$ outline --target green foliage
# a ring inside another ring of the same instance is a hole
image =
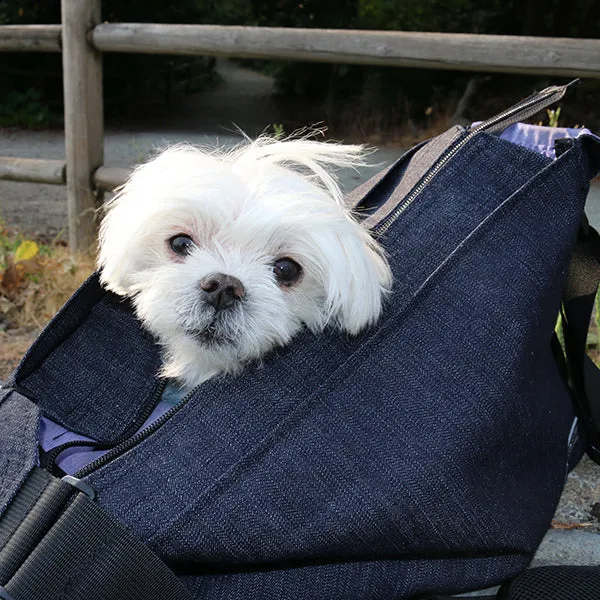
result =
[[[356,23],[357,11],[357,0],[329,0],[325,2],[321,0],[255,0],[251,2],[252,10],[252,17],[257,25],[266,26],[296,27],[307,28],[350,28]]]
[[[560,106],[555,109],[547,109],[548,121],[548,127],[559,127],[559,119],[561,111],[561,107]]]
[[[600,346],[599,342],[600,334],[600,288],[596,295],[593,311],[593,316],[588,333],[586,347],[587,353],[597,366],[600,367]]]
[[[272,125],[273,133],[273,137],[277,140],[278,140],[282,139],[285,135],[284,126],[281,124],[276,123]]]
[[[40,92],[33,88],[29,88],[21,92],[7,86],[3,86],[0,90],[0,126],[21,126],[31,128],[48,126],[56,123],[57,118],[42,101]]]
[[[600,330],[600,309],[599,311],[600,305],[600,287],[597,291],[595,301],[594,314],[594,318],[596,329],[596,333],[597,335]]]
[[[528,0],[521,2],[506,2],[498,0],[424,0],[417,2],[410,0],[358,0],[358,21],[366,29],[385,29],[411,31],[423,31],[517,35],[535,35],[576,37],[596,37],[598,33],[590,35],[600,18],[600,9],[596,0]]]

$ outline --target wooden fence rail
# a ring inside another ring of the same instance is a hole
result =
[[[93,45],[102,52],[121,52],[234,56],[244,58],[411,67],[568,76],[582,76],[600,78],[600,40],[590,39],[524,37],[511,36],[375,31],[195,25],[171,25],[126,23],[112,24],[99,24],[90,34]]]
[[[54,185],[66,185],[66,169],[67,165],[66,160],[19,158],[0,156],[0,180],[49,184]],[[91,178],[94,186],[101,191],[111,191],[123,184],[127,180],[133,169],[131,168],[109,167],[101,166],[94,171]]]
[[[204,25],[178,25],[123,23],[101,23],[100,0],[62,0],[62,25],[0,26],[0,51],[63,52],[63,73],[65,100],[66,170],[65,181],[65,161],[0,158],[0,179],[66,184],[69,213],[69,241],[73,251],[90,247],[95,241],[94,215],[103,191],[121,184],[130,172],[126,169],[103,167],[103,125],[101,52],[122,52],[226,56],[233,57],[430,68],[594,78],[600,78],[600,40],[406,32],[247,27]]]
[[[63,28],[59,25],[26,25],[22,26],[2,25],[0,28],[0,51],[5,52],[61,52],[62,46],[61,33]]]
[[[111,191],[123,184],[127,180],[133,169],[132,168],[100,167],[94,172],[93,177],[94,184],[100,189],[106,191]]]
[[[66,185],[66,162],[62,160],[34,159],[26,158],[0,157],[0,180],[23,181],[59,185]]]

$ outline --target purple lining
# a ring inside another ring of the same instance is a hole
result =
[[[93,439],[70,431],[46,417],[42,417],[39,432],[39,445],[46,452],[65,443],[75,441],[94,441]],[[89,446],[75,446],[65,450],[59,454],[56,464],[67,474],[74,474],[90,463],[107,453],[110,450],[95,450]],[[180,388],[173,383],[169,383],[164,390],[159,403],[148,418],[142,425],[138,431],[147,427],[163,415],[180,401],[186,393],[185,389]]]
[[[593,135],[588,129],[584,128],[579,129],[569,128],[554,128],[532,125],[521,123],[517,123],[510,126],[503,131],[500,137],[508,141],[544,155],[552,159],[556,159],[554,144],[557,139],[566,138],[576,138],[583,135]]]

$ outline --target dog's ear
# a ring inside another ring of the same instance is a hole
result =
[[[97,265],[100,270],[100,278],[103,285],[111,291],[120,295],[127,296],[131,294],[131,276],[136,270],[136,258],[137,251],[132,242],[131,224],[123,213],[124,211],[119,208],[118,201],[113,201],[107,208],[99,231],[99,248]]]
[[[113,198],[103,206],[103,217],[99,233],[99,250],[97,262],[101,281],[108,289],[120,295],[131,296],[137,292],[136,277],[141,271],[149,267],[149,262],[156,257],[155,242],[165,218],[165,214],[176,210],[169,199],[173,178],[172,173],[178,170],[184,173],[193,172],[196,156],[203,156],[201,152],[184,145],[177,145],[160,152],[148,162],[136,167],[125,184],[120,187]]]
[[[148,255],[146,234],[143,230],[141,215],[143,211],[140,203],[135,197],[130,198],[131,179],[117,193],[114,198],[105,205],[103,217],[99,232],[99,247],[97,265],[100,271],[100,280],[107,289],[122,296],[130,296],[135,294],[135,276],[144,266],[144,257]]]
[[[392,274],[383,250],[359,224],[355,223],[357,231],[355,235],[339,238],[346,259],[345,272],[341,272],[336,267],[330,276],[332,285],[328,291],[329,295],[328,302],[333,312],[333,319],[339,328],[351,334],[357,334],[365,328],[375,323],[381,314],[384,299],[391,289],[392,281]]]
[[[383,250],[364,228],[356,222],[348,220],[344,226],[333,229],[327,228],[310,233],[313,251],[320,254],[313,257],[314,263],[311,267],[316,271],[325,295],[325,300],[322,315],[314,314],[314,321],[307,323],[310,328],[319,330],[329,324],[354,335],[376,322],[381,313],[384,299],[391,289],[392,281],[392,274]]]

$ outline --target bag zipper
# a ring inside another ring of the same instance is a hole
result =
[[[171,408],[158,419],[145,428],[110,449],[107,453],[85,466],[73,475],[75,478],[80,479],[85,477],[104,465],[123,454],[127,451],[141,442],[157,430],[169,420],[180,410],[184,407],[195,392],[195,387],[183,397],[176,405]]]
[[[77,447],[91,447],[95,450],[107,450],[120,445],[131,438],[131,431],[135,432],[150,416],[157,405],[166,386],[166,380],[161,380],[156,387],[149,402],[145,405],[144,409],[122,435],[115,440],[108,442],[89,440],[76,440],[67,442],[52,449],[45,453],[41,458],[41,465],[52,474],[57,475],[56,471],[58,467],[56,463],[59,455],[64,451],[70,448]]]
[[[445,165],[467,143],[477,134],[484,131],[490,133],[500,131],[519,121],[530,117],[544,108],[560,100],[571,87],[578,84],[580,80],[576,79],[563,86],[551,86],[528,97],[491,118],[476,125],[465,132],[430,169],[413,189],[397,207],[372,229],[373,234],[377,236],[385,234],[389,228],[412,203]]]
[[[532,116],[544,108],[561,100],[569,89],[580,83],[580,79],[576,79],[563,86],[550,86],[528,97],[502,112],[489,119],[478,124],[470,129],[470,133],[475,133],[484,130],[491,133],[502,130],[520,120],[528,118]]]

